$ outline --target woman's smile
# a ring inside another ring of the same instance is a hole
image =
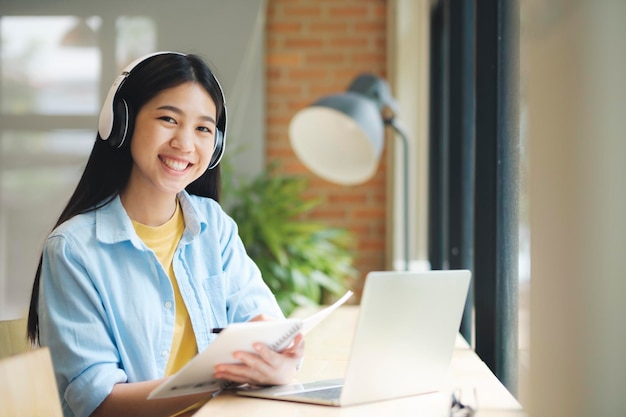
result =
[[[163,163],[165,165],[170,169],[178,172],[182,172],[186,170],[189,166],[194,165],[184,160],[175,159],[165,156],[159,156],[159,158]]]

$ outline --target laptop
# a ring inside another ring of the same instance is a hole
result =
[[[262,388],[240,389],[235,392],[240,395],[261,398],[336,406],[346,406],[440,391],[446,381],[472,274],[467,270],[446,270],[442,271],[412,272],[382,271],[371,272],[366,276],[356,327],[344,378]]]

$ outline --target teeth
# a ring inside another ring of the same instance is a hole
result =
[[[188,163],[186,162],[178,161],[165,158],[161,158],[162,162],[171,169],[177,171],[183,171],[186,167],[187,169]]]

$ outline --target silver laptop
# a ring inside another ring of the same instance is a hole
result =
[[[279,400],[338,406],[352,405],[439,391],[446,380],[469,287],[471,272],[466,270],[449,270],[421,272],[371,272],[367,275],[360,305],[360,309],[345,376],[341,379],[318,381],[256,389],[243,389],[236,392],[241,395]]]

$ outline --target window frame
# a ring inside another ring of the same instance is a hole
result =
[[[431,8],[431,43],[429,213],[429,258],[433,269],[453,269],[464,268],[472,270],[473,282],[460,330],[486,364],[511,392],[516,393],[518,386],[518,269],[519,131],[518,126],[519,68],[519,0],[495,0],[463,1],[439,0]]]

